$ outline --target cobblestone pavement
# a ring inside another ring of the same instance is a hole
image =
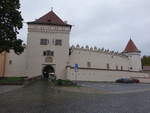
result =
[[[9,92],[1,94],[0,95],[0,113],[149,113],[150,111],[150,91],[137,92],[121,94],[92,94],[69,92],[65,91],[57,90],[49,85],[49,83],[45,81],[38,81],[31,85]]]

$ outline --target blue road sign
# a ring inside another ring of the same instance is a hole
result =
[[[77,72],[78,70],[78,64],[74,64],[74,71]]]

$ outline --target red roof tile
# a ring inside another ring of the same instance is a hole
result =
[[[49,12],[43,16],[36,20],[32,22],[28,22],[28,24],[50,24],[54,25],[67,26],[72,26],[64,22],[52,11],[51,11]]]
[[[140,52],[132,40],[130,39],[124,51],[122,52]]]

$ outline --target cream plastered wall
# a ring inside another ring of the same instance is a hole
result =
[[[5,76],[20,76],[18,77],[23,76],[21,77],[27,76],[26,73],[26,57],[27,59],[26,54],[26,48],[23,53],[19,55],[16,55],[13,50],[9,51],[11,52],[7,54],[7,56],[5,68]]]
[[[6,76],[5,75],[5,67],[6,57],[6,53],[4,52],[0,54],[0,77]]]
[[[42,71],[44,66],[47,65],[51,65],[54,67],[56,76],[59,78],[65,79],[66,77],[66,67],[68,59],[69,49],[69,37],[71,28],[66,26],[62,26],[42,25],[29,25],[28,27],[28,31],[27,48],[27,56],[28,60],[27,61],[27,75],[30,77],[41,75],[42,75]],[[45,60],[46,56],[43,56],[43,51],[46,51],[44,50],[49,50],[54,51],[53,61],[49,63],[45,62]],[[52,41],[56,39],[61,39],[62,41],[62,46],[55,46]],[[49,40],[49,44],[47,45],[40,45],[40,40],[43,39],[47,39]]]
[[[80,68],[81,67],[87,68],[87,62],[90,62],[91,63],[91,67],[89,68],[105,69],[107,69],[107,64],[109,64],[109,69],[116,70],[116,66],[118,66],[118,70],[121,70],[121,65],[123,68],[123,70],[129,70],[129,60],[127,56],[123,55],[109,54],[111,53],[105,52],[96,51],[92,50],[94,51],[78,48],[73,48],[72,51],[72,53],[69,58],[69,63],[70,63],[69,65],[73,67],[75,65],[73,64],[78,64]]]
[[[76,72],[75,74],[74,69],[68,68],[67,71],[67,79],[71,80],[86,81],[114,81],[118,79],[119,78],[129,78],[133,77],[146,78],[150,76],[147,73],[135,72],[118,71],[116,71],[103,70],[99,70],[83,69],[79,69],[77,73],[77,79],[75,79]],[[150,83],[150,80],[149,81]]]

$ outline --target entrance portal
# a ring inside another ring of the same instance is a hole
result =
[[[43,68],[43,72],[41,73],[43,73],[43,77],[48,79],[50,75],[51,76],[56,76],[53,74],[55,74],[55,70],[54,69],[51,65],[47,65]]]

